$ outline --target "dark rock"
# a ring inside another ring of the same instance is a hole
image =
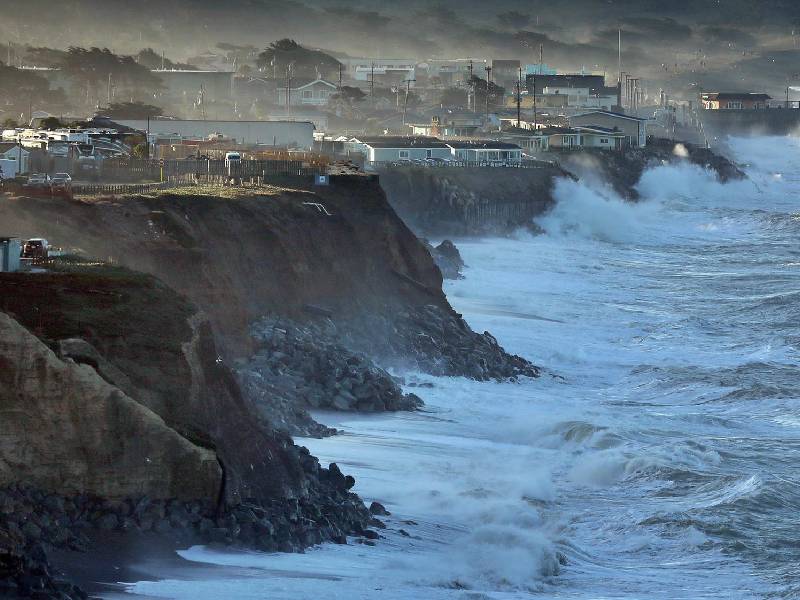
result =
[[[369,511],[372,515],[379,516],[390,516],[391,513],[381,504],[373,500],[369,507]]]

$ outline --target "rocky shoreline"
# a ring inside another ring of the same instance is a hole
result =
[[[312,191],[277,191],[268,198],[140,197],[85,203],[26,198],[0,201],[0,217],[24,235],[45,235],[56,243],[80,245],[97,256],[123,256],[130,267],[71,257],[50,262],[42,274],[0,274],[0,575],[0,588],[47,599],[84,597],[47,560],[51,555],[84,553],[87,561],[101,560],[103,536],[160,540],[166,545],[208,543],[272,551],[296,551],[321,542],[346,543],[348,535],[369,546],[379,537],[381,506],[367,507],[351,490],[355,482],[335,465],[324,468],[288,435],[328,435],[334,432],[311,419],[310,409],[370,412],[420,409],[422,402],[386,369],[409,369],[489,381],[539,376],[539,369],[524,358],[507,354],[489,333],[476,334],[446,301],[434,256],[453,277],[464,267],[453,244],[443,243],[431,254],[393,212],[377,185],[321,189],[330,218],[304,207]],[[158,224],[158,236],[141,239]]]
[[[59,574],[47,557],[54,550],[84,554],[91,561],[96,536],[113,533],[151,536],[164,542],[185,547],[198,544],[255,549],[267,552],[297,552],[314,545],[326,542],[346,544],[348,536],[355,536],[365,543],[379,537],[374,528],[384,528],[374,508],[371,513],[351,490],[354,478],[343,475],[335,463],[324,469],[306,448],[300,448],[299,452],[305,473],[317,482],[313,494],[305,497],[262,503],[254,500],[231,507],[219,507],[208,501],[151,500],[147,497],[117,500],[110,500],[84,494],[64,496],[15,484],[0,490],[0,597],[27,597],[58,600],[84,599],[88,594]]]
[[[300,324],[288,319],[276,316],[262,319],[253,326],[253,334],[258,349],[248,362],[237,371],[244,392],[266,416],[273,425],[295,435],[322,437],[336,432],[314,421],[308,413],[311,409],[333,410],[351,412],[411,411],[420,408],[424,402],[414,394],[404,394],[400,387],[402,380],[393,377],[363,354],[351,351],[337,342],[335,325],[329,320]]]

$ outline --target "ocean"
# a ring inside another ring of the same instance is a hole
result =
[[[625,203],[607,189],[565,180],[558,183],[554,211],[537,221],[546,234],[519,233],[508,238],[455,240],[467,264],[464,280],[446,282],[447,297],[476,331],[488,330],[507,348],[545,368],[542,378],[514,383],[488,383],[405,372],[408,389],[425,399],[424,412],[374,415],[320,414],[316,418],[346,433],[325,440],[299,440],[324,462],[335,462],[357,478],[356,493],[384,504],[392,514],[376,545],[322,546],[297,555],[213,551],[199,546],[180,553],[190,561],[223,567],[158,581],[128,582],[127,591],[150,597],[192,599],[405,599],[800,598],[800,471],[800,374],[800,138],[736,138],[729,143],[735,159],[747,163],[748,180],[723,184],[701,168],[686,164],[652,168],[640,180],[641,203]]]

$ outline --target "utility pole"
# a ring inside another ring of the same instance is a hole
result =
[[[373,61],[371,64],[370,88],[370,97],[374,108],[374,76],[375,64]]]
[[[339,63],[338,72],[338,90],[341,91],[342,85],[342,65],[343,64]]]
[[[621,58],[621,27],[618,31],[618,70],[617,93],[617,98],[620,109],[622,109],[623,102],[622,99],[622,81]]]
[[[487,74],[486,85],[485,103],[486,105],[486,124],[488,127],[489,117],[489,107],[490,103],[489,96],[490,98],[491,75],[492,67],[487,65],[485,68]]]
[[[532,74],[533,84],[533,114],[534,132],[538,128],[537,119],[537,98],[536,77],[536,73]]]
[[[286,116],[289,117],[291,110],[291,70],[292,68],[290,63],[286,70]]]
[[[112,87],[112,75],[109,71],[108,77],[107,88],[107,102],[109,106],[111,105]]]
[[[403,110],[403,126],[407,125],[406,124],[407,109],[408,105],[408,100],[410,92],[410,83],[417,81],[414,79],[405,79],[406,85],[406,92]]]
[[[476,106],[475,89],[473,77],[473,60],[470,58],[468,70],[469,74],[467,96],[468,94],[468,110],[473,110],[471,111],[476,112]]]
[[[520,66],[519,71],[519,75],[517,83],[517,92],[516,96],[517,112],[517,128],[520,128],[521,124],[521,98],[522,76],[522,69]]]
[[[540,74],[542,74],[543,66],[543,43],[540,43],[539,48],[539,68]]]

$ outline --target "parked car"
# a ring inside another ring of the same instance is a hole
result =
[[[48,240],[41,238],[34,238],[26,241],[22,248],[22,258],[25,258],[35,260],[46,260],[49,256],[49,250],[50,246]]]
[[[37,173],[30,175],[26,184],[28,188],[44,188],[49,187],[50,183],[50,178],[48,174],[44,173]]]
[[[51,180],[51,186],[56,189],[67,189],[71,188],[72,178],[68,173],[56,173]]]

